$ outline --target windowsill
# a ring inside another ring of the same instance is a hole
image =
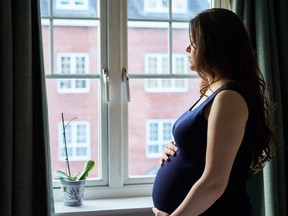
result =
[[[152,205],[153,207],[151,196],[147,196],[143,197],[139,197],[119,198],[104,199],[84,200],[82,206],[76,207],[72,207],[64,206],[62,201],[58,201],[60,202],[55,202],[55,210],[57,216],[89,216],[114,215],[112,216],[119,215],[127,216],[130,215],[153,215],[152,210]]]

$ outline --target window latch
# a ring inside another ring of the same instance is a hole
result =
[[[122,81],[125,82],[126,92],[126,97],[128,102],[130,102],[130,93],[129,80],[129,76],[126,69],[124,67],[122,70]]]
[[[103,77],[102,75],[103,79],[103,83],[105,84],[105,88],[106,102],[110,102],[110,98],[109,85],[109,73],[108,69],[104,68],[103,70],[102,68],[102,73]]]

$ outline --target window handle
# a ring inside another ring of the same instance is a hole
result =
[[[130,102],[130,91],[129,80],[129,76],[126,69],[124,67],[122,70],[122,81],[125,82],[126,89],[126,93],[127,101]]]
[[[104,68],[103,70],[102,68],[103,81],[105,85],[106,103],[107,101],[107,103],[110,102],[110,95],[109,88],[110,90],[109,83],[109,73],[108,69]]]

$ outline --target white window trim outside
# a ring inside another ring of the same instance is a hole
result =
[[[57,89],[59,93],[85,93],[89,92],[90,84],[89,86],[90,83],[88,79],[61,79],[57,80]],[[57,70],[59,74],[63,74],[65,73],[62,73],[61,60],[62,57],[70,57],[71,59],[71,67],[72,67],[70,75],[71,74],[76,74],[76,58],[79,57],[84,57],[85,61],[85,69],[84,74],[87,74],[89,71],[89,58],[88,54],[84,53],[66,53],[62,52],[64,53],[58,53],[57,58]],[[63,81],[69,81],[72,83],[72,87],[70,88],[62,88],[61,86],[61,82]],[[86,82],[85,88],[76,88],[76,81],[80,81],[78,80],[85,81],[85,84]]]
[[[77,143],[77,133],[72,133],[72,138],[71,136],[72,143],[70,146],[67,142],[68,148],[72,148],[72,152],[73,152],[72,156],[69,156],[69,160],[72,161],[80,161],[87,160],[90,158],[91,154],[91,137],[90,139],[91,134],[90,127],[90,123],[87,121],[80,121],[74,120],[69,123],[69,125],[70,126],[72,131],[73,131],[77,130],[77,126],[80,125],[85,125],[86,129],[85,134],[86,132],[86,142],[84,143]],[[63,125],[61,121],[58,124],[58,157],[60,161],[64,161],[66,157],[61,155],[62,150],[64,147],[63,129]],[[74,155],[77,153],[75,153],[78,147],[86,148],[87,152],[88,153],[84,156],[80,156]],[[68,122],[64,122],[65,126],[68,124]]]
[[[88,10],[89,6],[89,1],[87,0],[83,0],[83,4],[82,5],[78,5],[76,4],[77,0],[67,0],[68,2],[68,4],[63,4],[61,0],[56,0],[56,9],[61,10]]]
[[[168,13],[170,9],[163,6],[161,0],[145,0],[144,3],[144,11],[147,13]],[[172,7],[173,13],[185,13],[187,12],[187,8],[188,4],[187,5],[187,0],[172,0]],[[154,1],[156,4],[156,6],[150,6],[150,1]],[[181,3],[181,7],[177,7],[178,2],[180,5]],[[168,4],[170,1],[168,0]]]
[[[172,128],[175,121],[175,119],[152,119],[146,121],[146,157],[149,158],[160,158],[162,154],[162,151],[164,147],[171,139],[167,140],[161,139],[163,138],[164,128],[165,127],[163,127],[165,123],[170,123],[171,125],[171,138],[173,137],[172,134]],[[158,139],[154,141],[150,139],[150,127],[152,123],[157,123],[158,129]],[[150,153],[149,150],[149,146],[154,146],[157,145],[158,147],[159,152],[157,153]],[[159,144],[160,143],[162,144]]]
[[[188,80],[186,79],[180,79],[184,84],[183,87],[175,87],[175,84],[179,79],[171,79],[170,77],[171,81],[171,86],[167,87],[163,87],[160,83],[164,80],[162,79],[157,79],[157,87],[150,87],[149,84],[149,79],[147,80],[146,78],[145,83],[145,91],[148,92],[187,92],[188,90]],[[164,74],[166,73],[163,73],[162,60],[164,58],[169,58],[168,54],[159,53],[161,54],[159,54],[153,53],[149,54],[145,54],[145,72],[146,74],[150,74],[148,70],[149,66],[149,58],[156,58],[157,60],[157,70],[156,68],[157,74]],[[183,60],[184,65],[183,66],[184,70],[187,68],[188,70],[188,58],[186,54],[173,54],[172,57],[172,68],[173,66],[172,72],[176,70],[175,68],[176,64],[176,58],[183,58],[184,62]],[[184,72],[180,74],[184,74],[188,73],[188,71],[182,71]]]

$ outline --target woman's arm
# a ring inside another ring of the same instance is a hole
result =
[[[248,118],[248,108],[246,102],[240,94],[231,90],[220,91],[215,98],[207,115],[208,124],[207,139],[206,162],[204,171],[200,179],[195,183],[182,203],[171,215],[176,216],[195,216],[200,214],[210,207],[223,193],[227,185],[234,160],[243,138],[245,129],[246,122]]]

